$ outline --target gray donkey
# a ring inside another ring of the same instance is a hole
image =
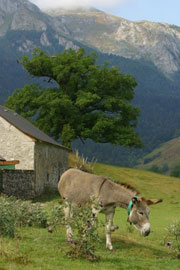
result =
[[[65,213],[66,219],[73,214],[72,204],[82,205],[90,201],[93,196],[98,199],[100,203],[100,208],[96,209],[92,207],[92,211],[95,216],[100,212],[104,213],[106,217],[106,247],[111,250],[113,249],[111,238],[111,232],[118,228],[118,226],[113,226],[113,219],[115,212],[116,207],[120,207],[124,208],[128,210],[128,221],[136,227],[140,231],[143,236],[148,236],[150,232],[149,211],[148,205],[157,204],[163,201],[160,199],[155,199],[149,200],[142,197],[137,197],[138,193],[135,189],[130,186],[123,184],[116,183],[112,180],[103,176],[100,176],[81,171],[77,169],[72,168],[63,173],[61,177],[58,185],[58,189],[62,197],[66,202]],[[67,229],[66,236],[68,241],[72,241],[72,231],[71,227],[67,224]],[[71,204],[67,203],[71,201]]]

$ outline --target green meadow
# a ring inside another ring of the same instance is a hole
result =
[[[175,257],[170,247],[167,246],[165,237],[167,233],[166,227],[176,221],[180,221],[180,179],[141,170],[117,167],[100,164],[95,164],[94,173],[107,176],[117,181],[129,183],[140,191],[141,195],[147,198],[160,198],[164,201],[157,205],[151,206],[150,218],[151,224],[151,234],[145,238],[141,236],[139,232],[127,223],[127,212],[123,209],[117,208],[114,221],[114,224],[119,225],[119,230],[112,234],[112,240],[115,251],[108,251],[105,246],[105,237],[104,228],[100,228],[100,237],[103,243],[97,244],[97,254],[101,258],[99,262],[91,262],[84,259],[71,260],[66,254],[69,249],[70,244],[65,241],[65,228],[61,226],[56,229],[53,233],[49,233],[47,228],[37,228],[31,227],[19,228],[14,239],[3,237],[0,238],[0,270],[78,270],[85,269],[90,270],[94,269],[99,270],[117,269],[124,270],[128,269],[139,270],[170,270],[179,270],[180,266],[180,260]],[[53,196],[44,196],[38,200],[43,204],[47,211],[59,203],[60,198],[57,194]],[[99,215],[99,219],[104,219],[104,215]]]

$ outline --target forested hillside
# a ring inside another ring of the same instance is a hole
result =
[[[136,163],[138,158],[150,152],[160,144],[178,136],[180,133],[179,121],[180,123],[180,112],[179,108],[180,100],[180,88],[178,85],[178,81],[168,79],[150,63],[143,61],[124,59],[124,58],[111,55],[109,56],[98,53],[100,61],[107,60],[113,65],[118,66],[123,73],[128,73],[136,77],[138,84],[135,90],[135,94],[134,103],[140,108],[141,112],[137,129],[144,143],[144,147],[141,149],[136,149],[113,146],[108,144],[104,145],[99,144],[95,144],[89,140],[84,146],[81,142],[76,142],[73,146],[80,148],[83,153],[91,158],[95,157],[101,161],[113,164],[127,166],[134,166]]]

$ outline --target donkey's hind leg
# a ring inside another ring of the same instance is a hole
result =
[[[64,210],[65,217],[66,227],[66,239],[68,242],[72,242],[72,238],[73,234],[71,226],[68,224],[68,220],[72,217],[73,213],[72,212],[72,205],[68,202],[66,200]]]

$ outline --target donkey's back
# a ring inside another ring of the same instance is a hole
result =
[[[98,197],[99,195],[100,188],[105,179],[103,176],[99,176],[84,172],[77,169],[72,168],[63,173],[60,179],[58,186],[59,193],[61,194],[62,198],[66,199],[78,204],[89,202],[91,197],[93,196]]]

